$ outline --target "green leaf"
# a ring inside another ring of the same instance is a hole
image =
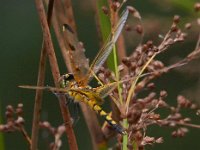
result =
[[[184,10],[185,11],[189,13],[194,13],[194,11],[193,6],[196,1],[197,0],[171,0],[172,4],[179,8]]]
[[[103,13],[105,12],[102,11],[102,7],[104,6],[108,6],[107,0],[98,0],[98,2],[96,3],[98,3],[97,7],[98,7],[99,20],[100,30],[102,37],[104,43],[106,41],[108,37],[111,32],[111,25],[109,17]],[[112,51],[107,60],[107,62],[108,68],[110,68],[113,72],[115,69],[114,65],[113,61],[114,63],[113,51]]]

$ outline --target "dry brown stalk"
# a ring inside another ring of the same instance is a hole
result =
[[[60,74],[54,50],[53,46],[49,29],[45,13],[44,7],[42,1],[38,0],[35,0],[36,6],[39,16],[42,28],[44,38],[45,48],[46,48],[49,59],[52,72],[54,80],[56,87],[59,87],[58,80],[60,78]],[[69,146],[71,150],[77,150],[78,148],[76,140],[73,129],[71,123],[69,111],[66,106],[65,103],[66,100],[64,96],[59,96],[59,101],[60,107],[64,122],[65,122],[66,131],[69,143]],[[38,148],[33,145],[32,148],[32,150],[36,150]]]
[[[64,60],[69,60],[67,53],[66,53],[69,48],[65,42],[66,39],[64,38],[59,30],[59,28],[62,28],[58,25],[62,25],[62,24],[67,22],[70,26],[72,26],[76,34],[76,28],[74,20],[73,12],[71,2],[70,0],[67,0],[63,2],[66,9],[62,9],[61,4],[63,4],[59,1],[56,2],[56,8],[55,10],[59,9],[59,11],[56,11],[54,12],[55,14],[53,18],[53,23],[55,32],[58,39],[58,43],[59,43]],[[92,141],[93,149],[98,149],[98,145],[100,145],[103,143],[105,143],[105,139],[98,122],[95,112],[94,112],[88,108],[85,104],[81,103],[80,103],[83,114],[91,136]],[[72,72],[69,63],[69,62],[64,61],[67,63],[65,63],[67,67],[69,72]],[[67,17],[59,17],[62,16],[66,16],[62,14],[66,14]]]
[[[34,109],[33,117],[32,132],[31,142],[32,141],[31,149],[33,149],[33,150],[37,148],[38,138],[39,126],[40,116],[40,112],[42,103],[42,99],[43,91],[41,90],[36,90],[35,100]],[[41,51],[41,53],[39,65],[38,75],[37,86],[42,86],[44,85],[45,75],[45,71],[47,55],[47,51],[44,43],[44,39],[43,39]],[[54,0],[50,0],[49,2],[47,16],[47,20],[48,26],[50,26],[51,20],[53,9]]]

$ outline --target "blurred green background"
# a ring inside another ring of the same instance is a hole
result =
[[[35,85],[37,80],[38,65],[42,40],[41,28],[36,10],[34,1],[20,0],[1,0],[0,3],[0,86],[0,106],[1,122],[5,122],[4,112],[7,105],[11,104],[15,106],[19,103],[24,103],[24,109],[25,127],[30,134],[31,129],[33,109],[35,91],[21,89],[16,86],[23,84]],[[158,38],[159,34],[165,34],[168,30],[172,21],[173,15],[179,14],[183,23],[190,22],[194,22],[197,16],[194,12],[193,7],[195,0],[135,0],[129,0],[127,4],[134,6],[141,14],[146,33],[143,41],[151,39],[158,43],[162,40]],[[157,81],[157,88],[167,90],[169,94],[168,99],[169,103],[174,104],[178,94],[183,93],[198,104],[200,95],[198,91],[200,87],[200,71],[199,60],[186,67],[186,71],[172,71],[168,74],[161,77]],[[74,0],[73,4],[79,39],[84,42],[86,50],[86,55],[92,59],[98,51],[99,46],[93,10],[91,0]],[[170,134],[172,130],[167,128],[153,127],[148,130],[149,136],[164,137],[164,143],[152,146],[148,146],[147,149],[161,150],[186,150],[191,149],[196,150],[200,149],[199,136],[200,138],[200,129],[190,129],[190,132],[183,138],[172,138]],[[194,49],[198,34],[199,29],[194,27],[190,32],[187,42],[174,46],[166,53],[158,57],[168,64],[175,58],[185,57],[187,53]],[[42,109],[42,120],[48,120],[54,126],[59,126],[62,122],[58,102],[55,96],[45,91]],[[21,133],[15,132],[14,133],[0,134],[0,149],[12,150],[15,149],[29,149]],[[81,118],[75,127],[75,130],[80,150],[88,150],[92,149],[88,132],[83,118],[81,114]],[[59,66],[62,74],[66,73],[66,69],[63,62],[59,48],[55,43],[55,47],[60,66]],[[40,149],[46,149],[48,141],[43,139],[49,135],[45,130],[40,133]],[[136,37],[129,35],[127,39],[129,54],[138,43],[134,43]],[[185,115],[191,117],[192,115],[193,123],[200,124],[200,118],[195,116],[195,112],[187,111]],[[53,85],[51,73],[48,65],[47,73],[45,85]],[[64,135],[62,150],[67,149],[67,141]],[[188,67],[191,72],[187,71]]]

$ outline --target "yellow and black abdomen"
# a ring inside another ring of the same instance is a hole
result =
[[[110,126],[114,129],[119,133],[122,134],[126,134],[126,131],[118,124],[110,117],[108,113],[106,113],[98,104],[97,105],[95,101],[90,101],[92,100],[88,101],[88,104],[90,107],[92,109],[98,114],[104,118]]]
[[[95,93],[89,90],[90,91],[83,91],[85,90],[77,92],[73,91],[69,92],[69,95],[75,99],[75,101],[80,101],[85,103],[98,114],[104,118],[110,126],[114,129],[119,133],[122,134],[126,134],[126,131],[110,117],[99,105],[101,105],[103,100]]]

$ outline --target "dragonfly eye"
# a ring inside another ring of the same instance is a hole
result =
[[[66,74],[64,76],[64,80],[66,80],[70,81],[74,80],[74,75],[71,73]]]
[[[73,74],[69,73],[69,74],[62,75],[59,80],[60,86],[62,88],[68,87],[69,83],[74,80],[74,78]]]

